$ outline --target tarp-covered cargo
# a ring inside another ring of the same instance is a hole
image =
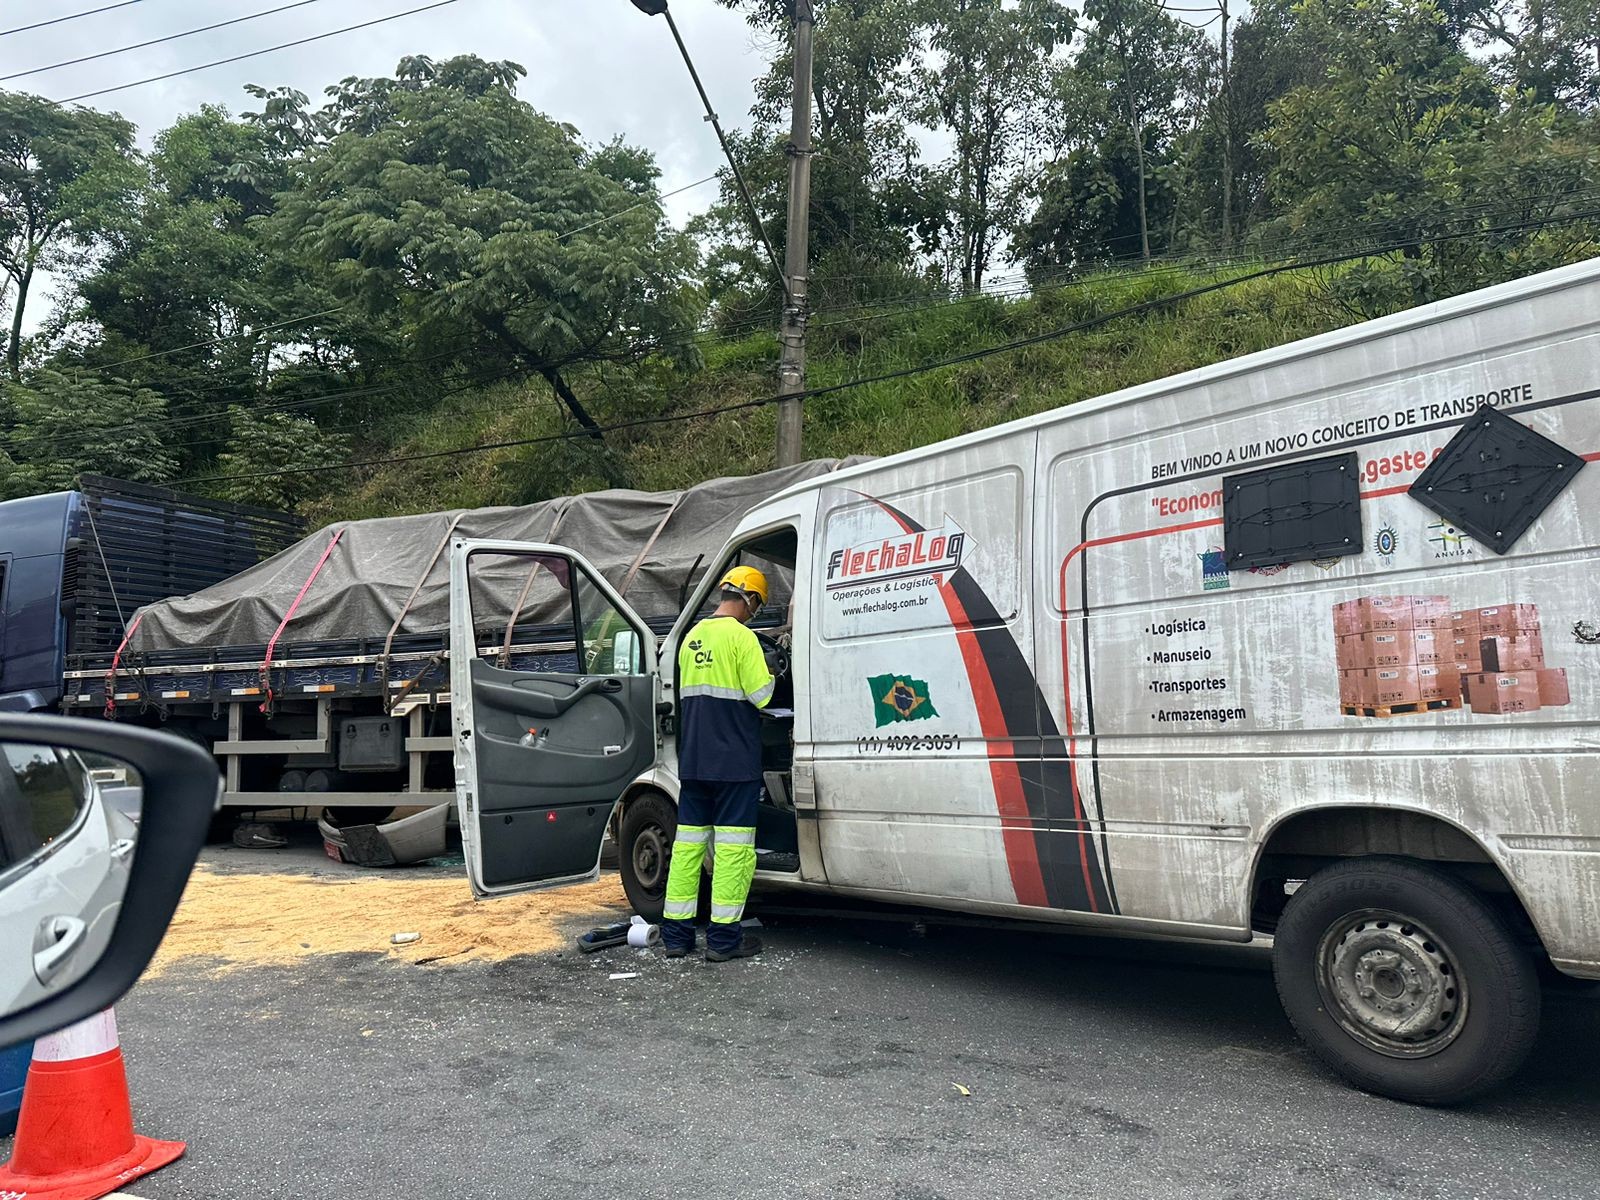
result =
[[[318,531],[278,554],[210,588],[143,608],[129,646],[134,651],[268,643],[313,572],[317,573],[282,637],[296,643],[384,637],[404,612],[403,632],[443,631],[449,623],[448,555],[441,552],[450,536],[561,543],[586,556],[646,619],[676,616],[690,572],[707,568],[745,512],[788,486],[861,460],[817,460],[748,477],[715,479],[682,491],[654,492],[607,490],[528,505],[452,511],[338,523]],[[547,572],[530,578],[526,564],[510,563],[474,574],[474,592],[487,588],[483,612],[518,613],[521,620],[537,621],[552,583]]]

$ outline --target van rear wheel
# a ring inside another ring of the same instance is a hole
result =
[[[1539,983],[1530,959],[1485,899],[1437,868],[1401,858],[1371,857],[1342,862],[1310,877],[1288,902],[1274,938],[1274,972],[1281,1001],[1297,1032],[1327,1065],[1364,1090],[1415,1103],[1442,1105],[1464,1102],[1500,1084],[1522,1064],[1536,1039],[1540,1013]]]

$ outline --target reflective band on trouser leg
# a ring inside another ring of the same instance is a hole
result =
[[[742,916],[756,867],[755,827],[731,827],[717,826],[715,833],[715,863],[712,880],[712,894],[711,929],[708,933],[708,946],[727,951],[737,946],[742,937],[738,926]]]
[[[694,941],[694,926],[703,863],[712,827],[679,825],[673,845],[664,903],[662,933],[664,943],[670,948],[692,948]]]

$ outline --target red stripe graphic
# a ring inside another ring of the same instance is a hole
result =
[[[947,578],[938,587],[951,618],[972,688],[980,723],[986,741],[1005,851],[1018,904],[1048,907],[1048,901],[1029,812],[1012,742],[996,740],[1008,734],[993,680],[970,619]],[[1091,906],[1094,902],[1092,888],[1089,892]]]
[[[1031,821],[1012,742],[996,740],[1009,734],[1001,711],[995,685],[969,617],[947,578],[940,581],[939,590],[951,619],[971,685],[990,764],[1007,863],[1018,903],[1047,908],[1048,901]],[[891,506],[875,501],[906,533],[916,532],[912,525]]]

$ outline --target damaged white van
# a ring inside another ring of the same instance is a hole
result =
[[[768,711],[759,882],[984,914],[1232,941],[1272,932],[1278,990],[1296,1029],[1325,1061],[1361,1088],[1420,1103],[1460,1102],[1508,1078],[1537,1036],[1540,966],[1600,979],[1600,470],[1585,469],[1600,453],[1600,259],[816,478],[751,511],[671,630],[658,637],[573,548],[461,540],[452,547],[452,673],[459,809],[473,883],[480,896],[591,878],[614,810],[628,896],[644,912],[659,912],[676,797],[672,727],[677,640],[711,602],[711,583],[740,561],[782,578],[766,640],[780,691]],[[535,596],[565,632],[520,666],[496,657],[507,604]]]

